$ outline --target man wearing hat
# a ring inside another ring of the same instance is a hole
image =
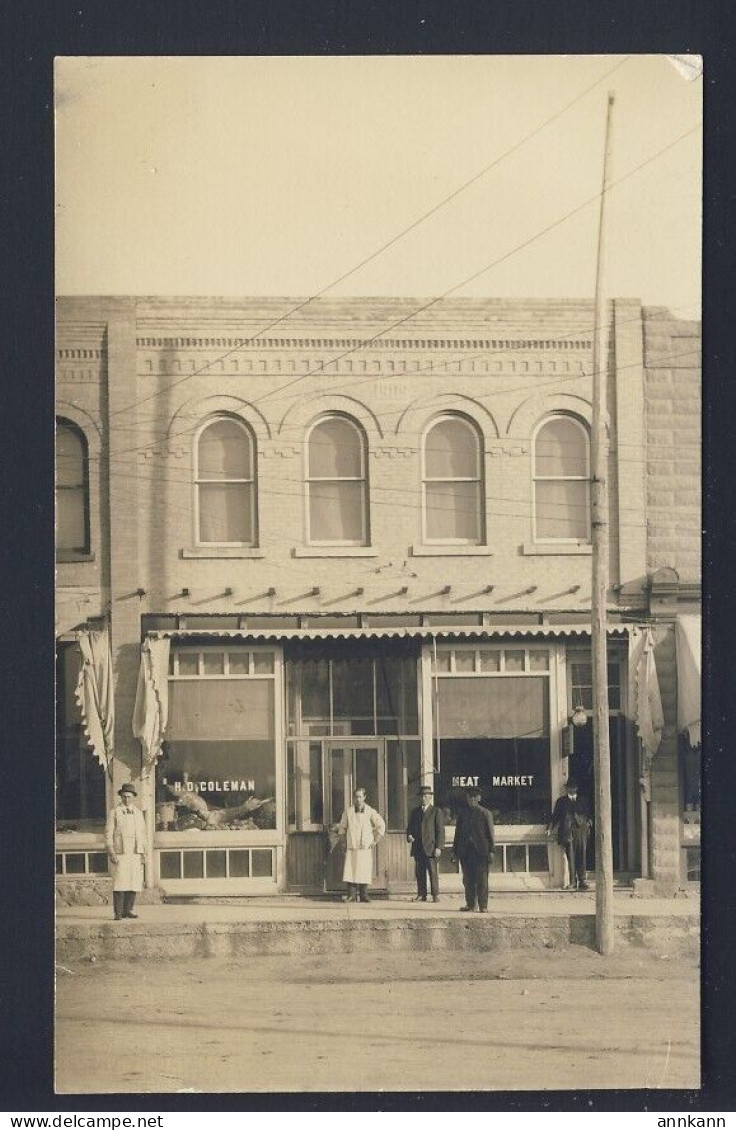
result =
[[[143,814],[132,802],[132,798],[137,796],[135,788],[129,783],[124,785],[117,791],[121,801],[109,812],[106,829],[106,844],[112,865],[113,883],[113,903],[115,920],[138,917],[133,912],[136,894],[143,888],[143,863],[145,851],[145,824]]]
[[[482,914],[487,912],[489,888],[488,881],[489,866],[493,858],[495,830],[491,812],[480,805],[480,789],[472,786],[467,793],[467,804],[461,807],[458,813],[453,846],[453,855],[461,864],[466,903],[460,910],[471,912],[477,908]]]
[[[419,788],[420,804],[414,807],[410,813],[406,835],[411,848],[410,854],[414,858],[417,887],[416,901],[427,901],[427,872],[429,872],[431,893],[433,902],[439,902],[438,860],[445,842],[444,816],[441,809],[432,804],[433,791],[431,786],[424,785]]]
[[[586,808],[579,796],[576,782],[570,778],[565,787],[566,793],[556,801],[551,819],[547,830],[550,835],[557,831],[557,841],[567,856],[569,872],[569,890],[588,890],[586,866],[586,854],[588,838],[591,821]]]

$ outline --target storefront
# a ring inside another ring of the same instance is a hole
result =
[[[445,890],[461,889],[458,867],[450,859],[454,822],[468,784],[477,784],[496,821],[498,847],[493,866],[497,888],[541,889],[561,882],[554,850],[550,850],[544,828],[568,775],[573,773],[592,802],[592,743],[589,723],[569,737],[569,718],[576,705],[588,712],[592,706],[589,647],[582,632],[435,632],[421,628],[387,633],[366,631],[266,633],[169,633],[167,724],[155,772],[155,880],[167,894],[255,894],[287,889],[341,891],[342,855],[335,829],[355,787],[365,787],[368,800],[386,819],[387,833],[375,854],[374,887],[396,893],[413,889],[413,871],[404,832],[421,783],[431,783],[446,816],[448,845],[440,862]],[[612,632],[609,660],[615,867],[624,874],[636,869],[636,755],[626,705],[626,629]]]

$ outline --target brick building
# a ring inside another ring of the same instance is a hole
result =
[[[149,829],[148,882],[172,893],[237,893],[340,888],[331,831],[356,782],[387,817],[388,833],[376,855],[376,886],[398,891],[412,882],[403,828],[419,784],[429,780],[452,821],[463,782],[477,778],[498,825],[495,885],[540,888],[560,881],[543,833],[553,802],[571,772],[592,792],[591,722],[572,731],[571,713],[591,708],[589,466],[593,307],[582,301],[447,300],[415,315],[420,301],[387,299],[257,300],[61,298],[57,330],[58,584],[57,870],[62,885],[93,888],[107,869],[101,822],[120,783],[134,781]],[[697,680],[682,664],[700,662],[695,639],[700,595],[700,326],[632,300],[615,300],[609,313],[615,373],[608,388],[610,517],[609,671],[615,868],[621,877],[649,876],[669,888],[697,875],[700,815]],[[655,667],[664,719],[641,714],[646,681]],[[442,860],[446,890],[460,882],[449,857]]]

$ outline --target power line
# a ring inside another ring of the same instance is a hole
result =
[[[507,150],[493,159],[490,163],[406,227],[353,267],[273,321],[246,340],[207,364],[202,370],[189,374],[162,390],[158,390],[146,399],[151,399],[200,374],[212,365],[226,358],[286,320],[346,280],[398,242],[446,205],[544,130],[607,79],[631,58],[627,55],[556,112]],[[122,413],[131,410],[134,405],[117,411]]]

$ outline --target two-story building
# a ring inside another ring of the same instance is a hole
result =
[[[405,299],[219,299],[61,298],[58,305],[57,502],[58,601],[57,873],[63,886],[97,891],[106,873],[103,817],[122,781],[134,781],[149,827],[147,882],[172,894],[237,894],[341,889],[333,831],[353,788],[360,784],[387,820],[387,834],[376,854],[376,886],[392,892],[412,885],[404,828],[420,783],[432,783],[451,824],[465,785],[477,782],[498,824],[494,885],[543,889],[560,881],[544,833],[554,801],[571,773],[592,800],[590,454],[593,305],[584,301],[452,299],[416,314],[423,302]],[[610,531],[609,684],[614,866],[620,877],[651,876],[666,888],[696,876],[699,838],[699,325],[619,299],[610,308],[611,375],[608,394]],[[460,883],[448,852],[441,862],[446,890]]]

